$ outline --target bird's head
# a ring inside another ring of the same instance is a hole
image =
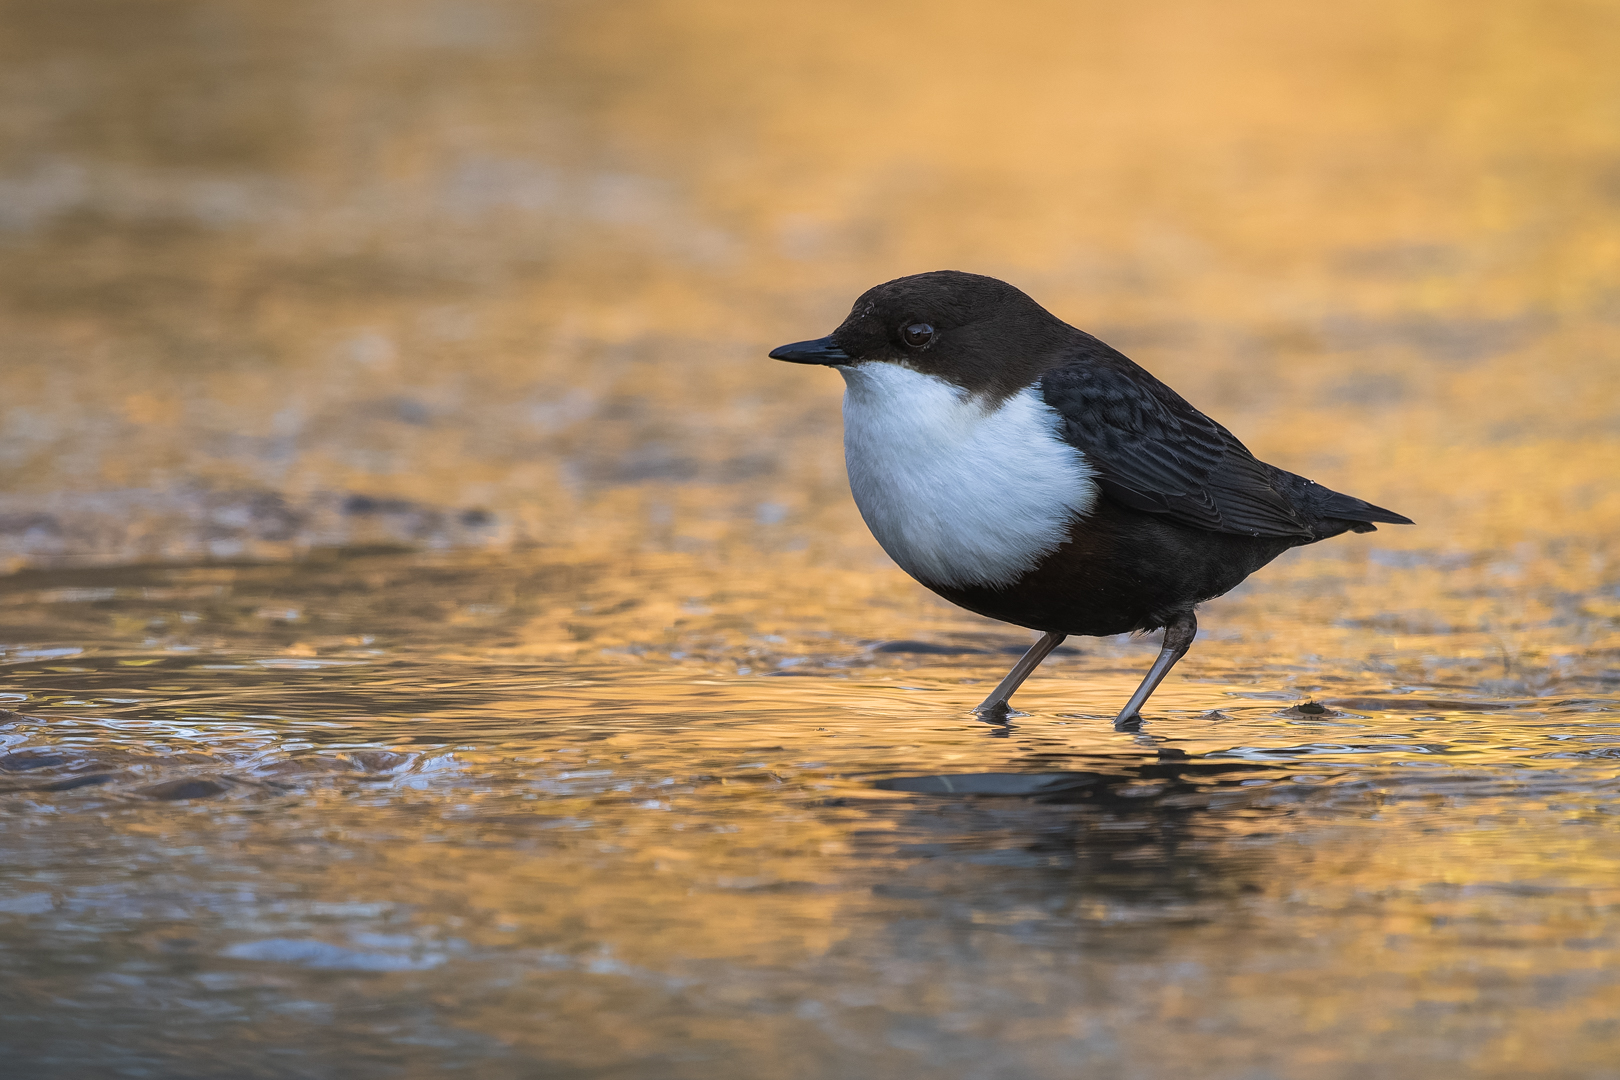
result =
[[[1034,380],[1075,331],[1014,286],[991,277],[946,270],[899,278],[872,288],[857,299],[847,319],[828,337],[782,346],[769,354],[773,359],[847,369],[874,363],[894,364],[949,381],[973,394],[1006,397]]]

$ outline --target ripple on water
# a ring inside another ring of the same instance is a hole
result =
[[[434,1049],[434,1062],[565,1062],[560,1075],[636,1058],[651,1030],[659,1047],[692,1046],[681,1025],[700,1022],[718,1046],[856,1047],[820,1075],[854,1075],[902,1043],[911,1062],[942,1047],[990,1071],[1041,1047],[1064,1067],[1029,1064],[1019,1075],[1062,1076],[1075,1060],[1195,1064],[1185,1018],[1212,1032],[1245,1030],[1255,1011],[1303,1024],[1302,1001],[1338,1016],[1346,1040],[1373,1029],[1400,1043],[1466,1046],[1560,998],[1555,1035],[1577,1045],[1620,1007],[1620,846],[1615,839],[1620,697],[1593,692],[1583,665],[1512,697],[1455,678],[1424,684],[1422,652],[1301,668],[1247,661],[1242,640],[1208,642],[1159,694],[1141,733],[1116,733],[1107,721],[1152,654],[1151,642],[1096,641],[1042,669],[1011,726],[982,725],[967,710],[1007,663],[1000,641],[953,625],[923,638],[748,635],[695,648],[552,652],[515,647],[513,625],[456,629],[342,599],[344,571],[328,567],[317,582],[262,568],[211,594],[245,609],[298,607],[305,622],[343,614],[349,633],[277,643],[225,607],[192,623],[200,638],[144,649],[89,631],[79,643],[10,651],[0,734],[0,968],[0,1035],[69,1058],[87,1028],[129,1032],[101,1057],[182,1065],[175,1016],[200,1040],[256,1039],[328,1062],[361,1040],[391,1069]],[[1458,971],[1490,969],[1492,998],[1438,1033],[1430,997],[1389,984],[1473,992]],[[109,600],[42,598],[42,612],[99,603],[142,625],[176,601],[121,589]],[[756,1075],[746,1055],[706,1062],[704,1077]],[[454,588],[485,596],[497,564],[468,568]],[[346,572],[376,580],[409,571],[368,555]],[[637,1076],[688,1076],[660,1050]],[[1018,1037],[970,1018],[1018,1015]]]

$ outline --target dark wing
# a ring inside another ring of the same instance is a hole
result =
[[[1041,377],[1043,399],[1061,415],[1060,435],[1085,455],[1105,496],[1138,510],[1165,515],[1180,523],[1211,532],[1251,536],[1314,537],[1309,521],[1281,487],[1280,477],[1289,475],[1259,461],[1230,433],[1121,354],[1087,335],[1078,352]]]

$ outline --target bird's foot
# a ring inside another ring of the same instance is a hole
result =
[[[1129,732],[1138,732],[1142,729],[1144,721],[1139,713],[1122,714],[1113,721],[1113,726],[1116,731]]]
[[[977,706],[972,710],[979,720],[985,723],[995,725],[1006,725],[1014,718],[1023,717],[1029,714],[1014,710],[1006,700],[990,700]]]

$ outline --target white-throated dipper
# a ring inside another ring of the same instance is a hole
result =
[[[844,376],[845,459],[855,503],[878,542],[902,569],[935,593],[971,611],[1044,634],[976,711],[987,718],[1004,719],[1012,693],[1067,635],[1105,635],[1164,628],[1162,652],[1114,722],[1128,725],[1196,637],[1195,605],[1224,594],[1286,550],[1347,532],[1373,532],[1375,522],[1411,524],[1410,519],[1260,461],[1232,434],[1118,351],[1053,316],[1022,291],[997,279],[952,270],[893,279],[866,292],[832,335],[776,348],[770,358],[835,367]]]

